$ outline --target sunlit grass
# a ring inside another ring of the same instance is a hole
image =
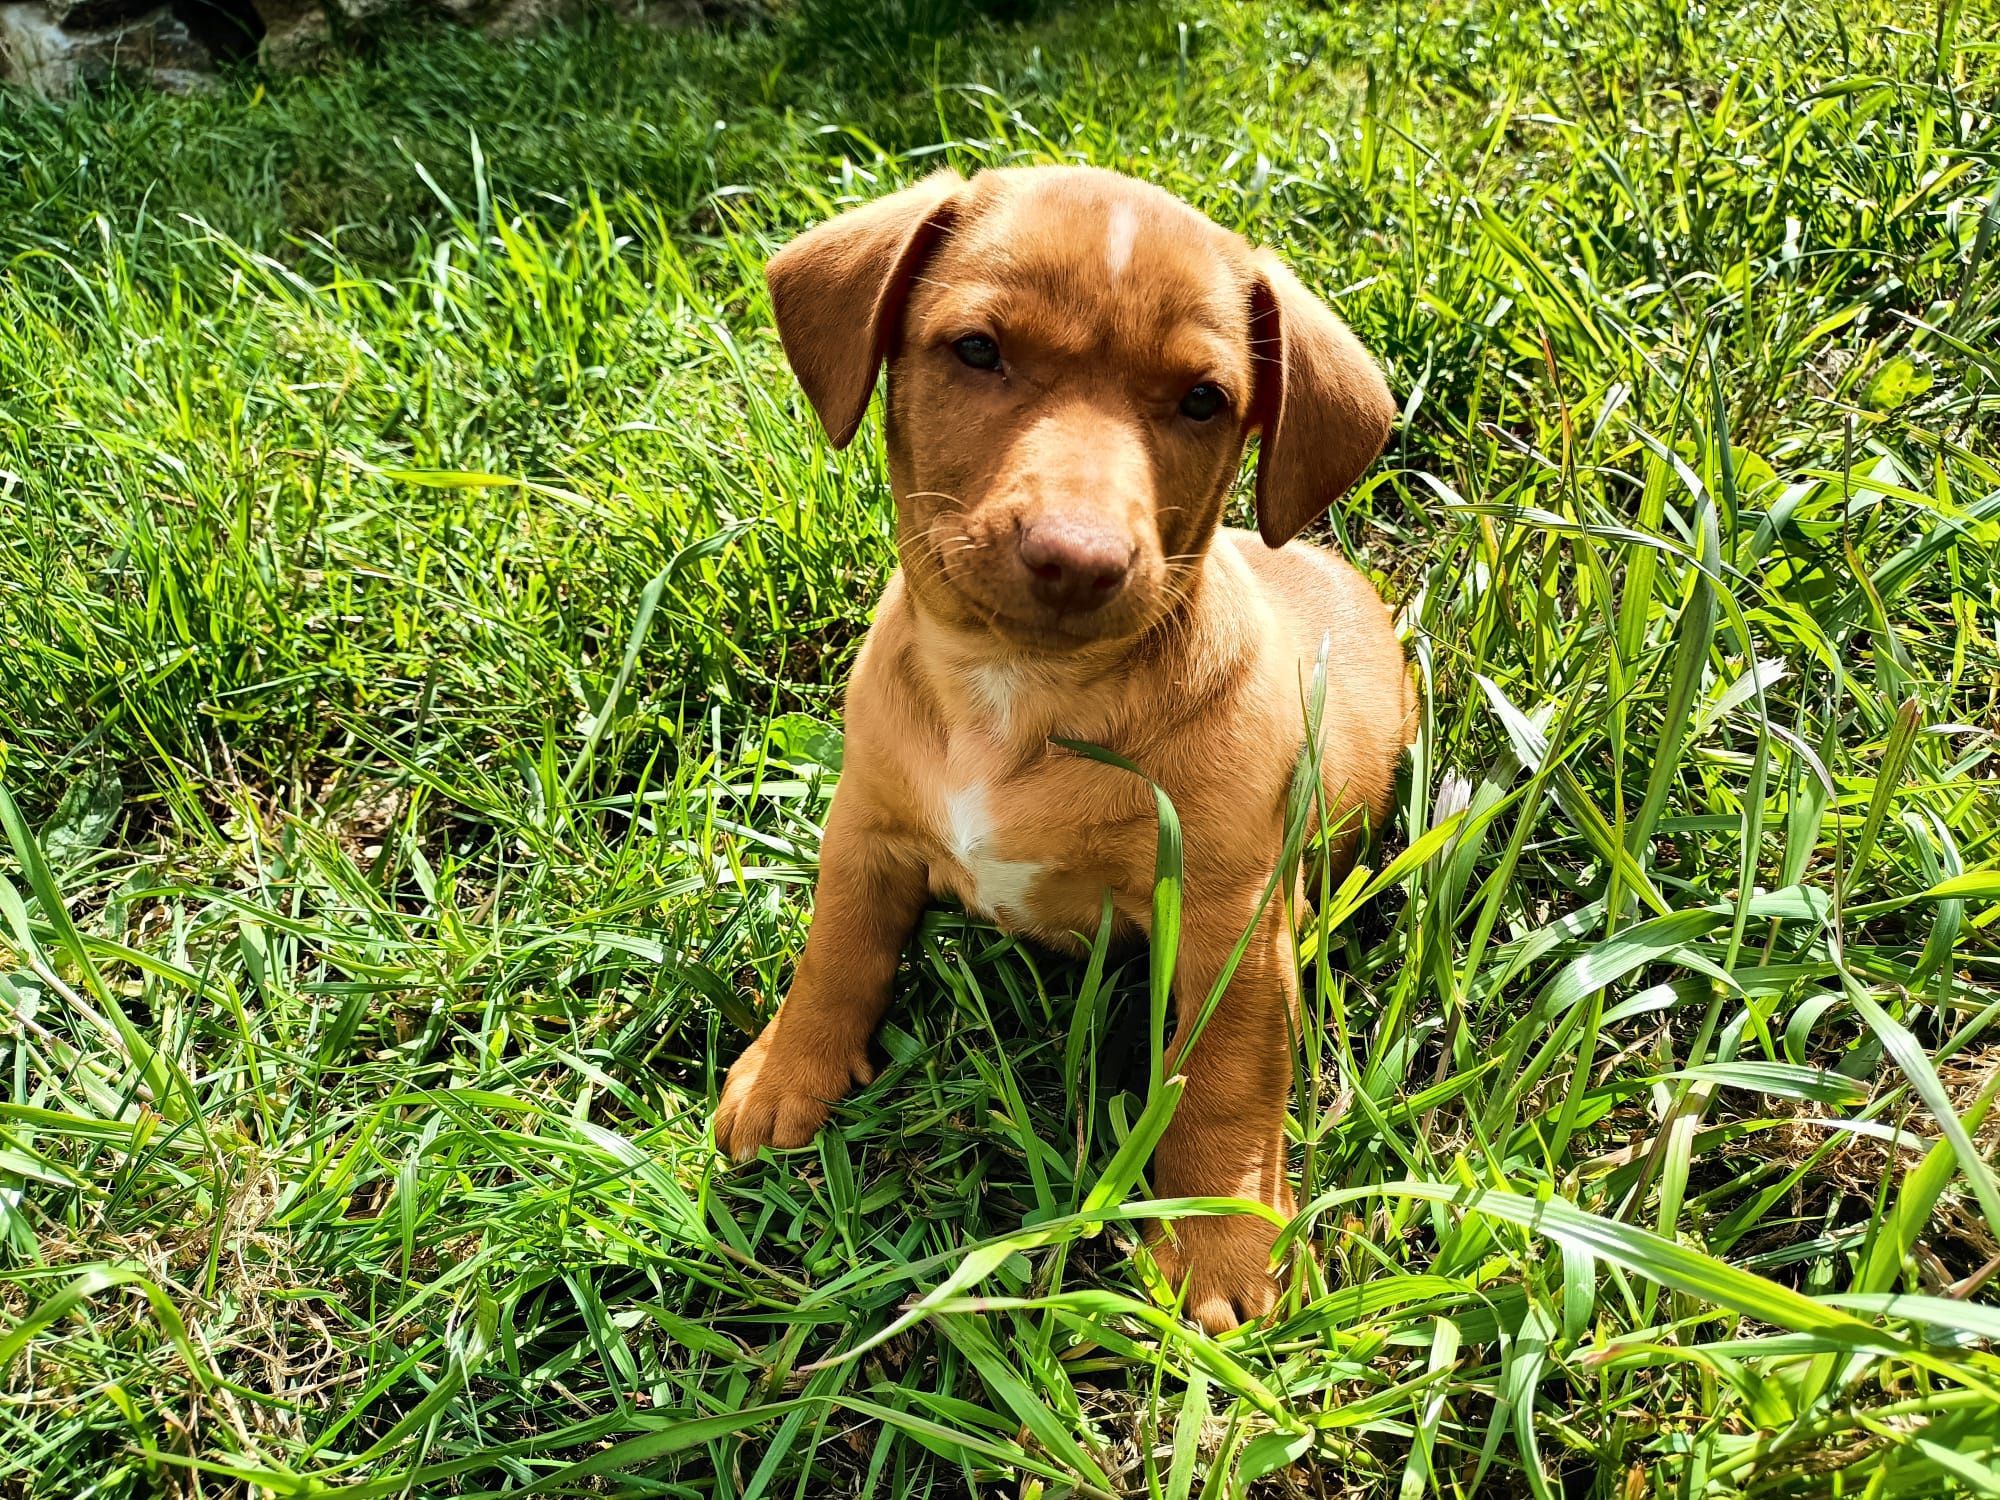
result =
[[[193,1494],[1052,1495],[1936,1495],[2000,1490],[1996,1182],[2000,453],[2000,33],[1985,9],[1355,8],[1088,6],[1005,24],[920,0],[888,13],[825,0],[766,27],[694,36],[608,22],[517,44],[413,35],[342,71],[182,99],[0,100],[0,1085],[0,1492],[42,1496]],[[1298,1285],[1273,1325],[1206,1340],[1124,1254],[1146,1193],[1129,1142],[1157,1124],[1145,954],[1059,961],[940,909],[912,945],[873,1083],[810,1149],[726,1173],[704,1137],[721,1072],[784,992],[839,750],[838,688],[892,557],[878,442],[831,455],[781,366],[759,268],[787,233],[937,163],[1091,160],[1151,177],[1289,256],[1383,358],[1406,414],[1387,456],[1326,529],[1404,608],[1425,705],[1395,824],[1300,937],[1307,1014],[1295,1097]]]

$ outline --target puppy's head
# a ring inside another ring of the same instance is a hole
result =
[[[1213,535],[1248,436],[1260,437],[1255,507],[1265,543],[1281,545],[1335,502],[1382,448],[1394,410],[1379,370],[1344,325],[1281,265],[1157,188],[1093,168],[1037,168],[986,172],[967,182],[946,171],[817,227],[782,249],[767,269],[780,336],[794,370],[836,446],[846,445],[861,424],[881,365],[888,363],[887,442],[906,580],[925,610],[958,625],[991,629],[1015,644],[1055,652],[1140,634],[1182,599]]]

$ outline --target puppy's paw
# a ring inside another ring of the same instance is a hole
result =
[[[825,1122],[831,1105],[846,1095],[852,1085],[869,1083],[873,1075],[864,1042],[841,1047],[786,1045],[776,1022],[766,1027],[731,1068],[724,1085],[715,1123],[717,1146],[734,1159],[748,1158],[764,1146],[785,1149],[806,1145]]]
[[[1279,1228],[1261,1218],[1241,1213],[1227,1217],[1182,1219],[1155,1226],[1147,1246],[1170,1287],[1179,1293],[1184,1287],[1183,1311],[1212,1336],[1271,1313],[1281,1288],[1269,1261]]]

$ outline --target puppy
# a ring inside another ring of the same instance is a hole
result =
[[[728,1074],[716,1121],[717,1144],[734,1156],[807,1143],[850,1087],[870,1080],[869,1041],[888,1003],[900,951],[929,899],[947,896],[1013,932],[1064,947],[1097,930],[1107,889],[1123,935],[1149,932],[1157,827],[1153,795],[1140,779],[1051,744],[1052,735],[1116,749],[1167,790],[1185,827],[1184,914],[1175,981],[1178,1026],[1189,1024],[1254,920],[1249,946],[1193,1051],[1171,1059],[1189,1083],[1152,1163],[1156,1196],[1244,1196],[1292,1213],[1284,1132],[1299,974],[1282,900],[1257,908],[1281,855],[1285,795],[1306,736],[1306,691],[1322,641],[1330,643],[1320,752],[1327,806],[1343,864],[1363,821],[1384,819],[1413,709],[1407,667],[1384,602],[1351,565],[1293,538],[1351,486],[1384,445],[1394,411],[1383,377],[1351,332],[1281,264],[1158,189],[1103,170],[1061,167],[939,174],[810,230],[780,251],[766,271],[782,347],[834,445],[853,439],[885,362],[887,458],[897,507],[899,559],[853,673],[847,701],[845,765],[825,830],[813,923],[789,996]],[[1153,1251],[1199,1323],[1216,1332],[1269,1311],[1277,1294],[1269,1223],[1243,1215],[1182,1220],[1153,1231]],[[1249,436],[1257,436],[1256,534],[1218,526]]]

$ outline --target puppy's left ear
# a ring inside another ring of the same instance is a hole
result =
[[[953,202],[965,183],[949,169],[936,172],[913,186],[837,216],[791,241],[767,264],[766,275],[781,341],[791,366],[836,448],[845,447],[859,429],[914,275],[950,219]]]
[[[1260,533],[1267,546],[1279,547],[1314,521],[1354,484],[1385,444],[1396,410],[1379,368],[1350,330],[1275,257],[1261,252],[1252,297],[1252,347],[1256,372],[1250,418],[1260,437],[1254,500]]]

